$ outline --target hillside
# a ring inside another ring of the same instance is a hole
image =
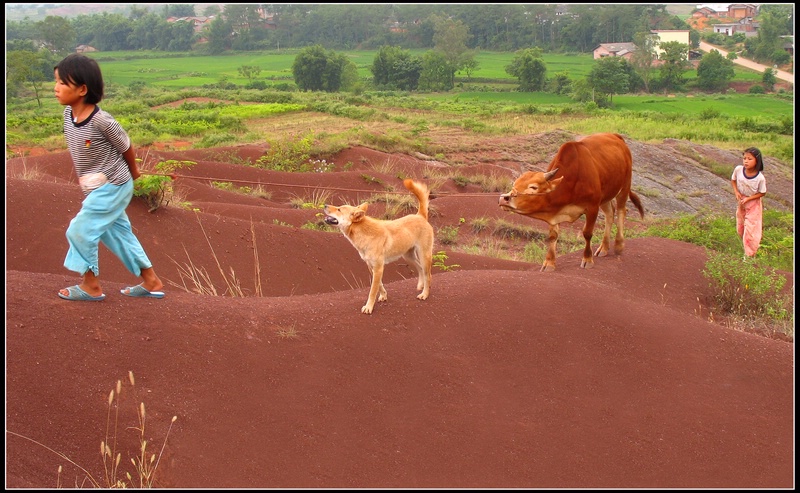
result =
[[[67,244],[63,233],[82,200],[66,151],[6,160],[6,488],[84,487],[87,472],[104,485],[107,477],[96,446],[112,442],[121,457],[119,479],[131,472],[142,436],[159,459],[155,486],[169,488],[792,488],[794,484],[794,343],[732,329],[712,310],[710,288],[702,273],[706,255],[704,248],[666,239],[630,238],[623,254],[599,258],[593,270],[580,269],[580,253],[560,253],[555,272],[543,273],[534,264],[460,252],[438,242],[434,247],[448,256],[434,272],[430,299],[417,301],[409,267],[397,261],[383,277],[389,296],[370,316],[359,313],[367,294],[368,270],[348,241],[338,232],[317,228],[319,210],[294,207],[292,201],[329,191],[327,203],[357,203],[388,189],[402,190],[398,174],[433,182],[441,165],[429,157],[389,154],[358,146],[327,157],[336,167],[327,173],[280,173],[241,165],[262,155],[266,148],[250,145],[211,149],[137,150],[147,164],[171,158],[198,162],[175,182],[186,208],[174,204],[152,211],[138,198],[127,209],[135,230],[167,286],[164,300],[125,298],[118,290],[137,282],[108,251],[101,249],[101,277],[107,298],[98,303],[64,301],[55,294],[80,279],[62,266]],[[648,217],[709,208],[730,211],[729,182],[704,170],[708,159],[735,166],[738,153],[672,140],[656,145],[629,142],[635,156],[634,175]],[[471,229],[473,219],[503,220],[543,228],[543,223],[501,212],[497,193],[484,193],[475,184],[460,187],[450,180],[440,185],[431,203],[433,229],[457,226],[459,244],[499,245],[489,234]],[[559,132],[519,138],[460,139],[453,148],[465,173],[513,174],[522,162],[538,162],[572,136]],[[770,208],[794,208],[789,167],[769,159]],[[248,297],[202,295],[187,275],[193,266],[206,273],[221,294],[232,277]],[[216,181],[263,186],[265,198],[209,186]],[[119,414],[108,412],[109,392],[121,381]],[[146,427],[135,415],[141,401],[147,409]],[[645,222],[629,213],[629,228],[642,228]],[[577,234],[579,224],[562,227],[562,235]],[[376,202],[368,212],[379,217],[384,209]],[[792,290],[794,273],[784,273]]]

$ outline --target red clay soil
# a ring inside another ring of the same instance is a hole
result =
[[[101,278],[107,299],[96,303],[61,300],[57,290],[80,281],[62,265],[67,246],[64,233],[82,198],[66,152],[10,159],[6,165],[6,488],[86,487],[86,475],[107,484],[98,445],[107,438],[108,394],[122,381],[121,404],[110,413],[118,431],[114,449],[121,454],[119,480],[129,471],[139,485],[131,460],[139,455],[138,405],[145,403],[147,451],[159,457],[154,485],[166,488],[794,488],[794,343],[730,329],[709,311],[711,291],[703,274],[705,249],[669,239],[629,238],[624,254],[598,258],[593,270],[580,269],[580,253],[560,254],[555,272],[541,273],[538,265],[454,252],[442,245],[450,269],[435,268],[429,300],[418,301],[409,266],[394,262],[384,275],[389,298],[370,315],[361,314],[370,276],[355,250],[338,231],[302,227],[320,223],[319,209],[293,208],[289,200],[325,190],[333,193],[328,203],[356,203],[388,185],[404,191],[398,177],[371,171],[369,183],[362,177],[367,163],[391,160],[411,177],[427,179],[425,162],[358,148],[336,157],[337,171],[324,173],[278,173],[235,164],[233,159],[257,158],[264,150],[245,146],[231,149],[149,152],[152,159],[191,159],[198,163],[175,182],[192,209],[172,205],[150,212],[142,199],[135,198],[128,210],[134,229],[166,285],[164,300],[127,298],[118,291],[137,282],[106,249],[101,248]],[[480,217],[540,222],[499,211],[496,194],[471,193],[450,183],[432,202],[434,228]],[[192,265],[204,270],[221,294],[226,292],[223,272],[251,296],[237,297],[198,294],[180,273]],[[209,187],[209,179],[251,186],[261,182],[272,195],[267,199]]]

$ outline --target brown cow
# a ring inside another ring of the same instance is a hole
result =
[[[550,224],[547,255],[540,271],[551,271],[555,269],[556,245],[559,233],[559,224],[563,222],[574,222],[585,213],[585,225],[582,231],[585,242],[581,268],[591,268],[594,264],[591,248],[591,240],[599,210],[605,214],[605,228],[602,243],[593,255],[600,256],[607,255],[615,209],[617,214],[617,230],[614,247],[615,253],[620,254],[624,248],[624,222],[626,215],[626,203],[629,198],[644,218],[644,211],[638,196],[631,191],[632,173],[632,155],[621,135],[610,133],[599,133],[562,145],[545,172],[528,171],[517,178],[510,193],[500,195],[499,206],[505,210],[543,220]]]

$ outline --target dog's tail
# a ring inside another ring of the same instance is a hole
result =
[[[415,195],[419,202],[419,208],[417,213],[427,220],[428,218],[429,192],[428,188],[424,183],[415,181],[409,178],[408,178],[403,181],[404,186]]]

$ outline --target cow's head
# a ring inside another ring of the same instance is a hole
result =
[[[510,192],[500,196],[499,201],[499,206],[505,210],[515,212],[523,215],[535,211],[541,206],[542,200],[546,200],[547,195],[556,189],[564,177],[553,178],[559,169],[556,168],[548,172],[528,171],[524,173],[516,179]]]

